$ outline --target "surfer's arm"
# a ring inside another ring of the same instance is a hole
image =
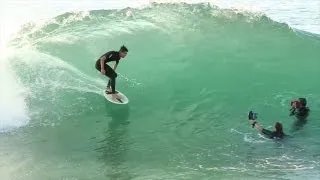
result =
[[[104,70],[105,71],[104,67],[106,58],[105,56],[102,56],[100,59],[101,70]]]

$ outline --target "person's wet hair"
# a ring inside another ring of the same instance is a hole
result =
[[[127,46],[126,48],[124,45],[120,47],[120,51],[123,52],[128,52]]]
[[[283,128],[281,123],[277,122],[276,121],[275,128],[277,133],[279,133],[283,134]]]
[[[299,102],[304,108],[307,104],[307,100],[304,98],[299,98]]]

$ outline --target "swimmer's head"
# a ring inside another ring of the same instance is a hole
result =
[[[275,126],[276,132],[281,133],[283,133],[283,127],[281,123],[277,122],[276,122]]]
[[[305,107],[307,104],[307,100],[304,98],[299,98],[299,104],[303,107]]]
[[[292,100],[291,102],[291,106],[295,108],[299,108],[304,107],[307,105],[307,100],[304,98],[300,98],[297,100]]]
[[[124,45],[120,47],[119,53],[121,58],[123,58],[127,55],[128,51],[128,50]]]

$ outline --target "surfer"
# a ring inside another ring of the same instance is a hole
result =
[[[95,67],[99,72],[100,70],[101,74],[106,75],[109,79],[106,90],[107,95],[108,94],[113,94],[113,95],[118,93],[115,88],[116,82],[117,73],[115,72],[118,65],[119,61],[121,58],[125,58],[128,52],[128,50],[125,46],[121,46],[119,51],[110,51],[104,54],[96,61]],[[112,61],[116,61],[112,69],[107,63]],[[110,88],[111,85],[111,90]]]
[[[276,122],[275,127],[275,131],[271,131],[263,128],[257,123],[256,119],[257,117],[255,112],[250,111],[248,117],[249,120],[252,125],[252,128],[255,128],[260,132],[267,137],[271,139],[281,139],[286,136],[283,131],[282,123]]]

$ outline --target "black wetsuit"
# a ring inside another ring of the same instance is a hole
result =
[[[301,121],[305,121],[309,114],[309,108],[307,107],[300,107],[302,108],[297,108],[291,109],[290,116],[295,115],[297,119]]]
[[[113,61],[115,61],[117,65],[118,64],[120,59],[120,55],[119,52],[115,51],[110,51],[101,56],[101,57],[104,56],[106,57],[105,61],[104,68],[106,72],[105,75],[110,78],[108,82],[108,83],[107,87],[109,88],[111,84],[112,92],[113,93],[115,93],[115,84],[116,84],[115,80],[117,76],[117,73],[106,63]],[[101,72],[101,70],[100,57],[96,62],[95,67],[97,70]]]
[[[309,111],[310,111],[308,107],[303,107],[299,108],[294,108],[290,110],[291,112],[290,111],[290,116],[294,116],[298,119],[294,121],[293,125],[292,130],[297,130],[301,129],[305,124],[306,126],[307,120],[308,115],[309,117]]]
[[[262,131],[262,133],[268,137],[268,138],[273,139],[281,139],[285,137],[286,135],[283,133],[278,133],[275,131],[273,131],[267,130],[263,128]]]

